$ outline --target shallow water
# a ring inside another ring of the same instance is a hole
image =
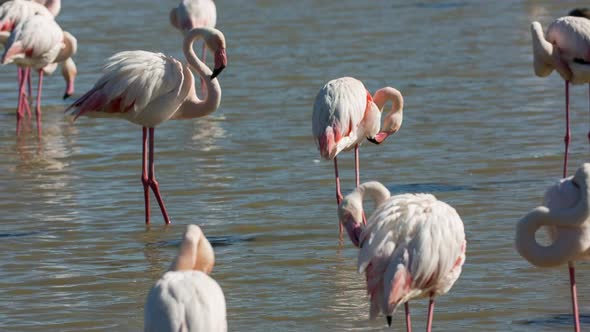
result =
[[[156,205],[152,208],[153,224],[145,228],[140,170],[140,128],[124,121],[82,118],[73,124],[63,117],[63,83],[59,75],[47,78],[43,101],[44,131],[40,144],[31,131],[15,139],[16,70],[8,65],[0,73],[0,195],[0,331],[141,331],[145,295],[172,260],[186,223],[199,223],[216,245],[217,264],[213,275],[226,293],[230,331],[344,331],[385,329],[385,320],[370,321],[362,276],[356,273],[356,251],[348,241],[338,246],[332,163],[319,160],[311,135],[311,109],[316,92],[327,80],[346,75],[360,78],[371,92],[387,84],[398,88],[405,97],[405,118],[401,131],[381,146],[364,144],[361,150],[362,180],[379,180],[396,193],[430,191],[456,208],[465,222],[468,246],[464,272],[450,293],[436,300],[434,328],[439,331],[551,331],[570,329],[567,269],[536,269],[521,258],[513,248],[515,221],[540,202],[544,189],[560,176],[563,150],[563,82],[555,73],[544,80],[533,75],[529,24],[534,18],[546,25],[578,4],[572,1],[464,1],[405,3],[386,1],[313,1],[218,1],[218,23],[227,38],[229,65],[220,78],[223,94],[221,108],[211,116],[191,121],[169,121],[156,129],[156,171],[173,224],[165,228]],[[105,1],[97,2],[83,0],[66,2],[58,21],[79,39],[77,97],[94,84],[104,60],[116,51],[144,48],[181,57],[181,35],[168,25],[168,10],[177,2]],[[572,88],[572,148],[570,173],[587,158],[588,88]],[[583,326],[590,326],[590,272],[583,262],[577,272]],[[345,192],[353,188],[353,157],[349,152],[338,158]],[[427,300],[411,302],[414,329],[423,330]],[[395,330],[403,330],[403,314],[394,316]]]

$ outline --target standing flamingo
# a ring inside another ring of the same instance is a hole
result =
[[[168,272],[164,274],[149,292],[144,310],[144,332],[175,332],[179,331],[194,332],[220,332],[227,331],[226,310],[226,305],[223,291],[216,281],[208,276],[214,266],[214,252],[209,242],[199,227],[195,225],[189,225],[182,241],[178,255]]]
[[[205,116],[215,111],[219,106],[221,98],[221,88],[216,77],[225,68],[227,61],[224,36],[219,30],[207,28],[195,28],[187,33],[184,39],[183,49],[188,65],[184,65],[179,61],[163,54],[143,51],[128,51],[117,53],[110,58],[105,66],[104,73],[93,88],[67,108],[76,118],[85,114],[90,116],[122,118],[143,127],[142,179],[145,202],[145,221],[147,225],[150,220],[149,195],[148,187],[152,189],[158,202],[166,224],[170,223],[170,219],[161,196],[154,172],[154,135],[156,126],[170,119],[187,119]],[[195,55],[192,46],[196,38],[202,38],[215,55],[215,66],[213,72]],[[191,68],[206,81],[208,93],[204,100],[200,100],[195,93],[194,80]],[[147,140],[149,129],[149,165],[147,164],[148,154]]]
[[[540,22],[532,22],[531,29],[532,33],[534,60],[534,70],[536,75],[542,77],[548,76],[555,69],[565,81],[565,103],[566,133],[564,138],[565,148],[563,167],[563,177],[567,177],[567,169],[569,145],[571,140],[570,136],[569,115],[569,83],[578,84],[590,83],[590,20],[584,17],[566,16],[558,19],[551,23],[545,36]],[[575,269],[572,261],[569,265],[570,280],[575,327],[576,332],[580,330],[579,315],[577,300],[577,293],[575,281]],[[590,131],[587,138],[590,142]]]
[[[546,191],[544,199],[544,206],[535,208],[519,221],[516,228],[516,248],[520,255],[532,264],[541,267],[555,267],[578,260],[590,258],[590,201],[589,197],[590,183],[590,164],[586,163],[576,171],[575,175],[564,179],[553,185]],[[548,246],[538,244],[535,237],[536,231],[542,227],[547,227],[552,244]],[[580,328],[578,318],[576,314],[575,328],[577,332]]]
[[[216,6],[213,0],[182,0],[179,5],[171,10],[169,16],[171,24],[177,29],[185,33],[195,28],[205,27],[208,28],[215,28],[217,19]],[[202,49],[201,60],[206,64],[206,47],[203,42]],[[201,79],[201,91],[203,98],[206,92],[204,79]]]
[[[358,256],[358,267],[359,273],[365,272],[368,292],[371,298],[370,317],[375,318],[380,311],[386,316],[388,325],[391,325],[392,315],[402,303],[405,304],[407,330],[411,332],[411,325],[408,301],[414,298],[430,296],[427,331],[431,331],[434,303],[434,297],[448,292],[460,275],[465,258],[466,243],[463,223],[456,211],[452,207],[429,194],[405,194],[393,196],[380,182],[365,182],[344,198],[339,207],[339,219],[354,245],[360,248]],[[375,204],[375,210],[365,226],[362,222],[363,200],[366,195],[370,196]]]
[[[355,161],[356,187],[360,182],[358,147],[365,138],[378,145],[390,135],[398,131],[401,126],[403,118],[403,97],[399,91],[390,87],[386,87],[377,91],[374,97],[368,92],[361,81],[350,77],[342,77],[328,82],[318,93],[315,100],[312,121],[312,133],[322,158],[334,161],[337,205],[341,203],[342,197],[337,162],[337,155],[342,151],[355,150]],[[392,101],[393,105],[391,110],[385,118],[382,130],[380,131],[381,114],[383,107],[388,100]],[[342,226],[340,225],[339,234],[342,239]]]
[[[72,35],[62,30],[52,17],[38,15],[34,15],[18,24],[11,33],[7,43],[1,60],[2,64],[13,62],[19,66],[27,68],[23,76],[28,75],[30,68],[35,68],[39,74],[39,80],[36,107],[37,130],[40,137],[41,133],[41,97],[43,77],[44,72],[54,70],[57,62],[64,62],[76,52],[77,46],[77,41]],[[24,108],[25,98],[24,89],[25,79],[23,78],[20,83],[19,90],[19,99],[17,111],[17,134],[20,127],[20,122],[24,114]]]

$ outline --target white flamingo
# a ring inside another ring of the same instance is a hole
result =
[[[221,99],[221,88],[216,77],[226,66],[225,38],[219,30],[207,28],[195,28],[186,34],[182,49],[189,65],[184,65],[179,61],[163,54],[143,51],[128,51],[115,54],[108,61],[104,69],[104,74],[98,81],[93,88],[77,100],[67,110],[76,118],[82,115],[101,117],[114,117],[124,119],[143,127],[142,180],[144,191],[146,224],[150,222],[149,187],[153,190],[166,223],[170,223],[170,219],[161,196],[154,172],[154,135],[156,126],[171,119],[188,119],[205,116],[218,109]],[[200,37],[215,54],[215,66],[213,72],[196,56],[192,48],[193,42]],[[204,100],[199,99],[195,92],[194,79],[191,69],[196,71],[199,76],[205,79],[208,93]],[[149,131],[149,148],[148,145],[148,129]]]
[[[562,178],[567,176],[568,154],[571,137],[569,121],[569,83],[578,84],[590,83],[590,20],[584,17],[566,16],[557,19],[551,23],[545,35],[540,22],[532,22],[531,26],[534,58],[534,70],[536,75],[542,77],[548,76],[555,69],[565,81],[565,109],[566,131],[564,139],[565,147]],[[573,262],[569,262],[569,269],[572,299],[572,303],[574,314],[575,330],[579,331],[580,329],[575,279],[575,270]],[[590,142],[590,130],[587,138]],[[584,15],[573,11],[577,15]]]
[[[390,135],[398,131],[401,126],[403,118],[403,97],[399,91],[390,87],[386,87],[377,91],[373,98],[362,82],[351,77],[342,77],[328,82],[318,93],[315,100],[312,118],[312,133],[321,156],[325,159],[334,161],[337,205],[341,203],[342,197],[337,162],[337,155],[342,151],[355,150],[355,169],[356,187],[360,182],[358,148],[364,139],[368,139],[372,142],[378,144],[382,142]],[[380,132],[381,114],[385,103],[391,99],[393,105],[391,110],[385,118]],[[340,238],[342,235],[342,228],[340,224]]]
[[[213,268],[214,262],[214,252],[209,242],[199,227],[195,225],[189,225],[182,241],[178,255],[168,272],[164,274],[148,293],[144,311],[144,332],[220,332],[227,331],[226,310],[226,305],[223,291],[216,281],[208,276]]]
[[[390,192],[380,182],[366,182],[344,198],[339,207],[339,218],[354,245],[359,247],[358,262],[359,273],[365,272],[368,292],[371,298],[370,317],[375,318],[380,312],[386,316],[388,324],[391,325],[391,317],[401,304],[405,304],[407,330],[411,332],[411,325],[408,301],[415,298],[430,296],[428,315],[427,331],[431,331],[434,303],[434,297],[448,292],[460,275],[465,258],[466,243],[463,223],[455,209],[429,194],[406,194],[391,196]],[[375,208],[366,225],[362,225],[363,200],[367,195],[373,199]]]
[[[543,206],[535,208],[519,221],[516,228],[516,248],[520,255],[532,264],[541,267],[555,267],[578,260],[590,259],[590,201],[589,197],[590,183],[590,164],[586,163],[576,171],[575,175],[561,180],[546,191]],[[548,246],[538,244],[535,238],[536,231],[542,227],[547,227],[552,244]],[[578,309],[575,305],[574,309],[575,319],[574,323],[576,332],[580,330]],[[570,275],[571,280],[575,282],[574,277]],[[573,302],[577,306],[577,301]]]
[[[52,17],[40,15],[34,15],[21,22],[13,29],[5,46],[5,50],[2,56],[1,63],[5,64],[13,62],[18,66],[26,68],[23,77],[27,77],[31,67],[35,69],[39,72],[39,80],[36,106],[37,126],[38,134],[41,135],[41,108],[40,110],[43,77],[44,73],[50,73],[54,71],[58,62],[73,63],[66,60],[71,58],[76,52],[77,48],[77,40],[70,34],[62,30]],[[19,99],[17,111],[17,134],[20,127],[20,122],[24,114],[25,95],[24,90],[25,78],[20,80],[19,91]],[[67,72],[75,75],[75,64],[72,72]]]

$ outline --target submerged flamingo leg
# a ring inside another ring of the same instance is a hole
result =
[[[148,176],[147,159],[148,154],[147,151],[147,137],[148,131],[146,127],[143,127],[142,153],[142,174],[141,181],[143,185],[144,190],[145,212],[145,223],[148,224],[150,223],[150,219],[149,186]]]
[[[336,191],[336,195],[337,205],[341,205],[340,204],[343,199],[343,197],[341,193],[340,183],[338,169],[337,161],[337,157],[334,157],[334,169],[335,173]],[[339,238],[341,242],[343,239],[343,227],[341,223],[339,221]]]
[[[355,175],[356,187],[358,188],[360,185],[360,172],[359,153],[359,144],[355,145]],[[364,210],[363,210],[362,214],[362,218],[363,224],[366,224],[366,218]]]
[[[431,332],[433,317],[434,301],[433,294],[431,293],[429,302],[428,313],[428,317],[426,330],[427,332]]]
[[[411,332],[412,331],[411,322],[411,318],[410,313],[409,304],[407,301],[404,305],[405,309],[406,319],[406,328],[407,332]]]
[[[201,76],[200,80],[201,84],[201,89],[202,99],[204,100],[206,97],[206,86],[204,78]],[[206,63],[207,48],[205,42],[203,42],[202,49],[202,56],[201,58],[203,63],[207,64]]]
[[[154,136],[155,128],[149,128],[149,171],[148,178],[149,185],[152,189],[159,205],[164,219],[166,224],[170,224],[170,219],[165,207],[159,188],[159,185],[155,177],[154,158]]]
[[[23,98],[22,100],[23,114],[26,110],[27,117],[30,119],[32,115],[31,112],[28,100],[28,96],[31,94],[27,95],[23,88]],[[29,73],[31,69],[28,67],[26,68],[22,68],[22,79],[26,81],[29,86],[30,84],[30,78]]]
[[[38,91],[36,103],[36,114],[37,132],[39,137],[40,137],[42,132],[41,121],[41,96],[42,92],[43,72],[41,68],[39,71]]]
[[[566,133],[564,139],[565,146],[565,150],[563,166],[563,177],[566,177],[567,171],[569,145],[571,141],[570,131],[569,118],[569,81],[565,81],[565,93],[566,97],[565,104],[565,108],[566,116],[565,114],[566,124]]]

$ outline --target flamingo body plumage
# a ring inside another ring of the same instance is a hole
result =
[[[157,282],[148,293],[144,310],[144,332],[175,332],[179,331],[192,332],[227,332],[226,309],[226,304],[223,292],[218,283],[208,275],[212,270],[214,263],[214,255],[212,247],[198,226],[194,225],[189,225],[182,241],[179,253],[171,267]]]
[[[389,317],[403,304],[412,299],[429,296],[433,306],[433,298],[448,292],[460,276],[465,257],[466,243],[463,222],[455,209],[430,194],[404,194],[392,196],[388,190],[379,182],[365,182],[344,198],[339,207],[339,218],[353,243],[359,247],[358,260],[358,272],[366,274],[367,291],[371,298],[370,317],[374,318],[380,313]],[[374,200],[375,210],[369,218],[366,225],[362,225],[363,198],[368,195]],[[432,307],[429,311],[429,323],[432,318]]]
[[[173,8],[170,13],[170,21],[173,26],[179,30],[186,31],[199,27],[204,27],[213,28],[216,26],[217,16],[216,6],[213,0],[182,0],[177,7]]]

